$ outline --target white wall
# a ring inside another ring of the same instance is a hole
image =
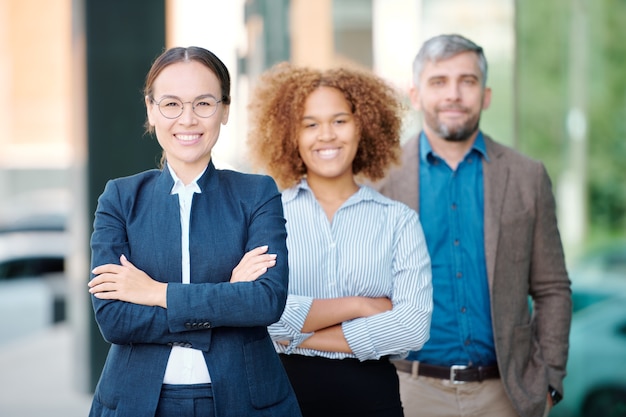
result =
[[[242,46],[245,38],[244,23],[244,0],[167,0],[168,13],[167,28],[167,47],[180,46],[200,46],[213,52],[223,61],[229,70],[231,77],[231,106],[228,124],[222,127],[220,137],[213,151],[213,159],[218,167],[238,166],[241,147],[241,142],[245,136],[245,129],[242,112],[245,107],[245,94],[241,94],[238,90],[238,52]]]

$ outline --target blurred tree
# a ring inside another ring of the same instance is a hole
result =
[[[626,74],[626,42],[626,2],[622,0],[598,0],[588,3],[590,7],[591,48],[590,53],[591,64],[589,114],[590,118],[589,147],[589,176],[590,224],[596,234],[622,237],[626,235]]]
[[[548,2],[541,0],[517,1],[516,14],[517,49],[516,54],[516,140],[519,150],[532,157],[543,160],[552,178],[557,178],[564,168],[563,154],[566,143],[566,134],[564,121],[567,110],[567,83],[568,25],[569,0],[555,0]]]
[[[581,45],[570,43],[577,28],[571,22],[574,4],[571,0],[525,0],[516,2],[516,29],[517,37],[516,68],[516,142],[521,151],[544,162],[552,178],[556,180],[567,166],[569,146],[566,123],[572,91],[570,76],[576,68],[569,68],[574,60],[568,55],[580,49],[587,56],[585,77],[587,129],[587,185],[589,241],[626,236],[626,93],[626,42],[626,2],[622,0],[580,0],[578,4],[585,15],[586,28],[588,51]]]

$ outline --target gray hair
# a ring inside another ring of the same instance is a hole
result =
[[[485,87],[487,78],[488,68],[486,59],[482,48],[470,40],[458,34],[445,34],[432,37],[424,43],[415,58],[413,64],[413,81],[415,86],[419,86],[419,80],[425,65],[428,61],[436,62],[450,58],[464,52],[475,52],[478,58],[478,64],[482,77],[482,86]]]

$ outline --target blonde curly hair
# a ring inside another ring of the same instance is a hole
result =
[[[352,166],[353,174],[375,181],[383,178],[388,167],[399,160],[403,105],[396,90],[379,77],[370,72],[346,68],[322,70],[294,66],[286,61],[274,66],[260,76],[248,107],[250,127],[247,142],[249,155],[254,168],[263,170],[273,177],[280,188],[289,188],[306,176],[307,169],[298,151],[298,138],[306,99],[316,89],[322,86],[335,88],[341,91],[352,108],[357,127],[362,137]]]

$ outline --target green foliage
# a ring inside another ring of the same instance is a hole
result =
[[[588,122],[587,137],[588,219],[590,236],[626,235],[626,41],[626,2],[622,0],[526,0],[517,2],[517,102],[516,111],[518,144],[521,151],[544,162],[552,178],[556,179],[567,165],[568,139],[565,121],[573,92],[578,86],[570,80],[573,72],[581,68],[572,68],[572,63],[576,63],[576,56],[570,55],[579,53],[587,57],[583,67],[586,83],[582,88]],[[571,22],[573,8],[580,4],[584,19],[582,28]],[[573,44],[579,29],[588,35],[583,44]]]
[[[547,2],[542,0],[518,1],[517,11],[517,54],[516,58],[517,80],[516,94],[517,98],[517,142],[521,151],[544,162],[552,178],[556,179],[558,175],[563,169],[563,155],[567,140],[564,121],[567,110],[567,53],[568,15],[563,11],[568,11],[568,0],[555,0]]]
[[[590,82],[591,88],[589,111],[590,120],[589,143],[589,179],[590,219],[592,227],[621,230],[621,234],[626,234],[626,58],[626,45],[623,41],[626,37],[626,2],[618,0],[599,0],[590,4],[591,49]]]

